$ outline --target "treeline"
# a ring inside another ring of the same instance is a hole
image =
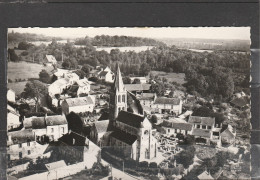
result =
[[[212,53],[204,52],[202,53],[178,49],[174,46],[170,47],[164,46],[160,46],[144,51],[137,53],[133,51],[127,52],[122,52],[117,49],[114,49],[109,53],[105,51],[97,51],[90,43],[81,48],[76,48],[73,43],[60,44],[54,41],[47,46],[43,45],[30,47],[24,53],[20,55],[20,59],[34,59],[34,62],[38,62],[41,63],[46,54],[52,54],[60,62],[64,68],[74,69],[78,68],[78,65],[89,65],[93,67],[100,66],[109,66],[114,72],[116,69],[116,64],[120,64],[121,72],[126,76],[130,75],[141,76],[149,75],[150,71],[154,70],[179,73],[185,73],[186,77],[186,82],[185,86],[189,93],[206,96],[221,97],[225,98],[231,96],[235,89],[248,88],[249,86],[250,62],[250,54],[244,54],[225,51],[216,51]],[[86,72],[93,69],[89,68]]]
[[[24,33],[10,32],[12,33],[8,33],[8,43],[16,43],[20,42],[37,41],[51,41],[52,39],[52,37],[49,37],[42,35],[30,33]],[[57,40],[61,40],[61,38],[56,38]]]
[[[102,35],[100,36],[96,36],[93,38],[86,37],[83,39],[78,39],[75,41],[75,45],[82,45],[91,44],[94,46],[100,46],[117,47],[136,46],[157,46],[164,45],[164,43],[157,41],[153,39],[147,38],[134,37],[126,36],[114,36]]]

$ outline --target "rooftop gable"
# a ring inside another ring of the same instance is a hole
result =
[[[211,126],[215,125],[215,117],[204,117],[194,116],[190,116],[188,122],[194,124],[199,124],[204,125]]]
[[[166,104],[175,105],[179,105],[181,101],[179,100],[181,99],[175,98],[169,98],[163,97],[160,97],[156,98],[156,99],[154,103],[155,104]]]
[[[94,104],[94,103],[91,97],[87,96],[88,97],[84,97],[70,98],[63,100],[66,101],[69,107],[81,106],[86,105]]]

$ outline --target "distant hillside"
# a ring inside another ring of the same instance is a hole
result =
[[[157,39],[159,40],[170,46],[174,45],[175,46],[178,48],[189,49],[211,50],[222,50],[241,51],[249,51],[250,49],[250,41],[248,40],[236,40],[230,39],[232,40],[220,39],[206,39],[186,38],[160,38],[162,39]]]
[[[90,38],[88,37],[84,38],[76,39],[75,44],[78,45],[82,45],[91,44],[94,46],[113,47],[117,47],[136,46],[156,46],[165,45],[165,44],[156,40],[148,38],[133,37],[127,36],[114,36],[102,35],[100,36],[95,36],[94,38]]]

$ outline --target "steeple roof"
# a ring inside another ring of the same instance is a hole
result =
[[[125,91],[125,86],[124,86],[120,70],[119,65],[117,67],[117,71],[115,79],[114,86],[115,90],[117,90],[119,92]]]

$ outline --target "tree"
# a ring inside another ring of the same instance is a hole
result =
[[[27,82],[27,83],[25,87],[24,91],[22,95],[25,98],[29,98],[34,100],[35,102],[35,108],[37,113],[38,111],[38,107],[40,98],[47,94],[47,89],[44,84],[37,80],[33,80],[35,81],[31,81]]]
[[[82,70],[76,70],[75,73],[81,78],[79,79],[83,79],[85,76],[86,75],[84,71]]]
[[[20,42],[18,45],[18,49],[21,50],[28,50],[29,48],[33,46],[33,44],[25,42]]]
[[[141,84],[141,82],[139,78],[135,78],[133,82],[131,83],[134,84]]]
[[[85,74],[89,74],[90,70],[88,64],[84,64],[81,69],[81,70],[85,72]]]
[[[189,145],[191,145],[195,144],[195,137],[191,135],[187,135],[184,139],[184,144]]]
[[[50,83],[51,78],[47,71],[43,69],[39,74],[39,80],[43,82],[44,83]]]
[[[69,69],[71,67],[71,63],[67,60],[66,60],[62,63],[62,67],[66,69]]]
[[[152,115],[151,118],[151,122],[155,124],[156,123],[158,122],[158,119],[156,115]]]
[[[123,78],[123,83],[126,84],[131,84],[131,80],[129,76],[127,76]]]
[[[16,62],[19,61],[19,58],[15,52],[15,50],[13,49],[8,49],[8,52],[10,61]]]
[[[150,91],[157,94],[159,96],[163,96],[166,90],[164,86],[161,82],[157,82],[157,83],[152,84],[150,88]]]

